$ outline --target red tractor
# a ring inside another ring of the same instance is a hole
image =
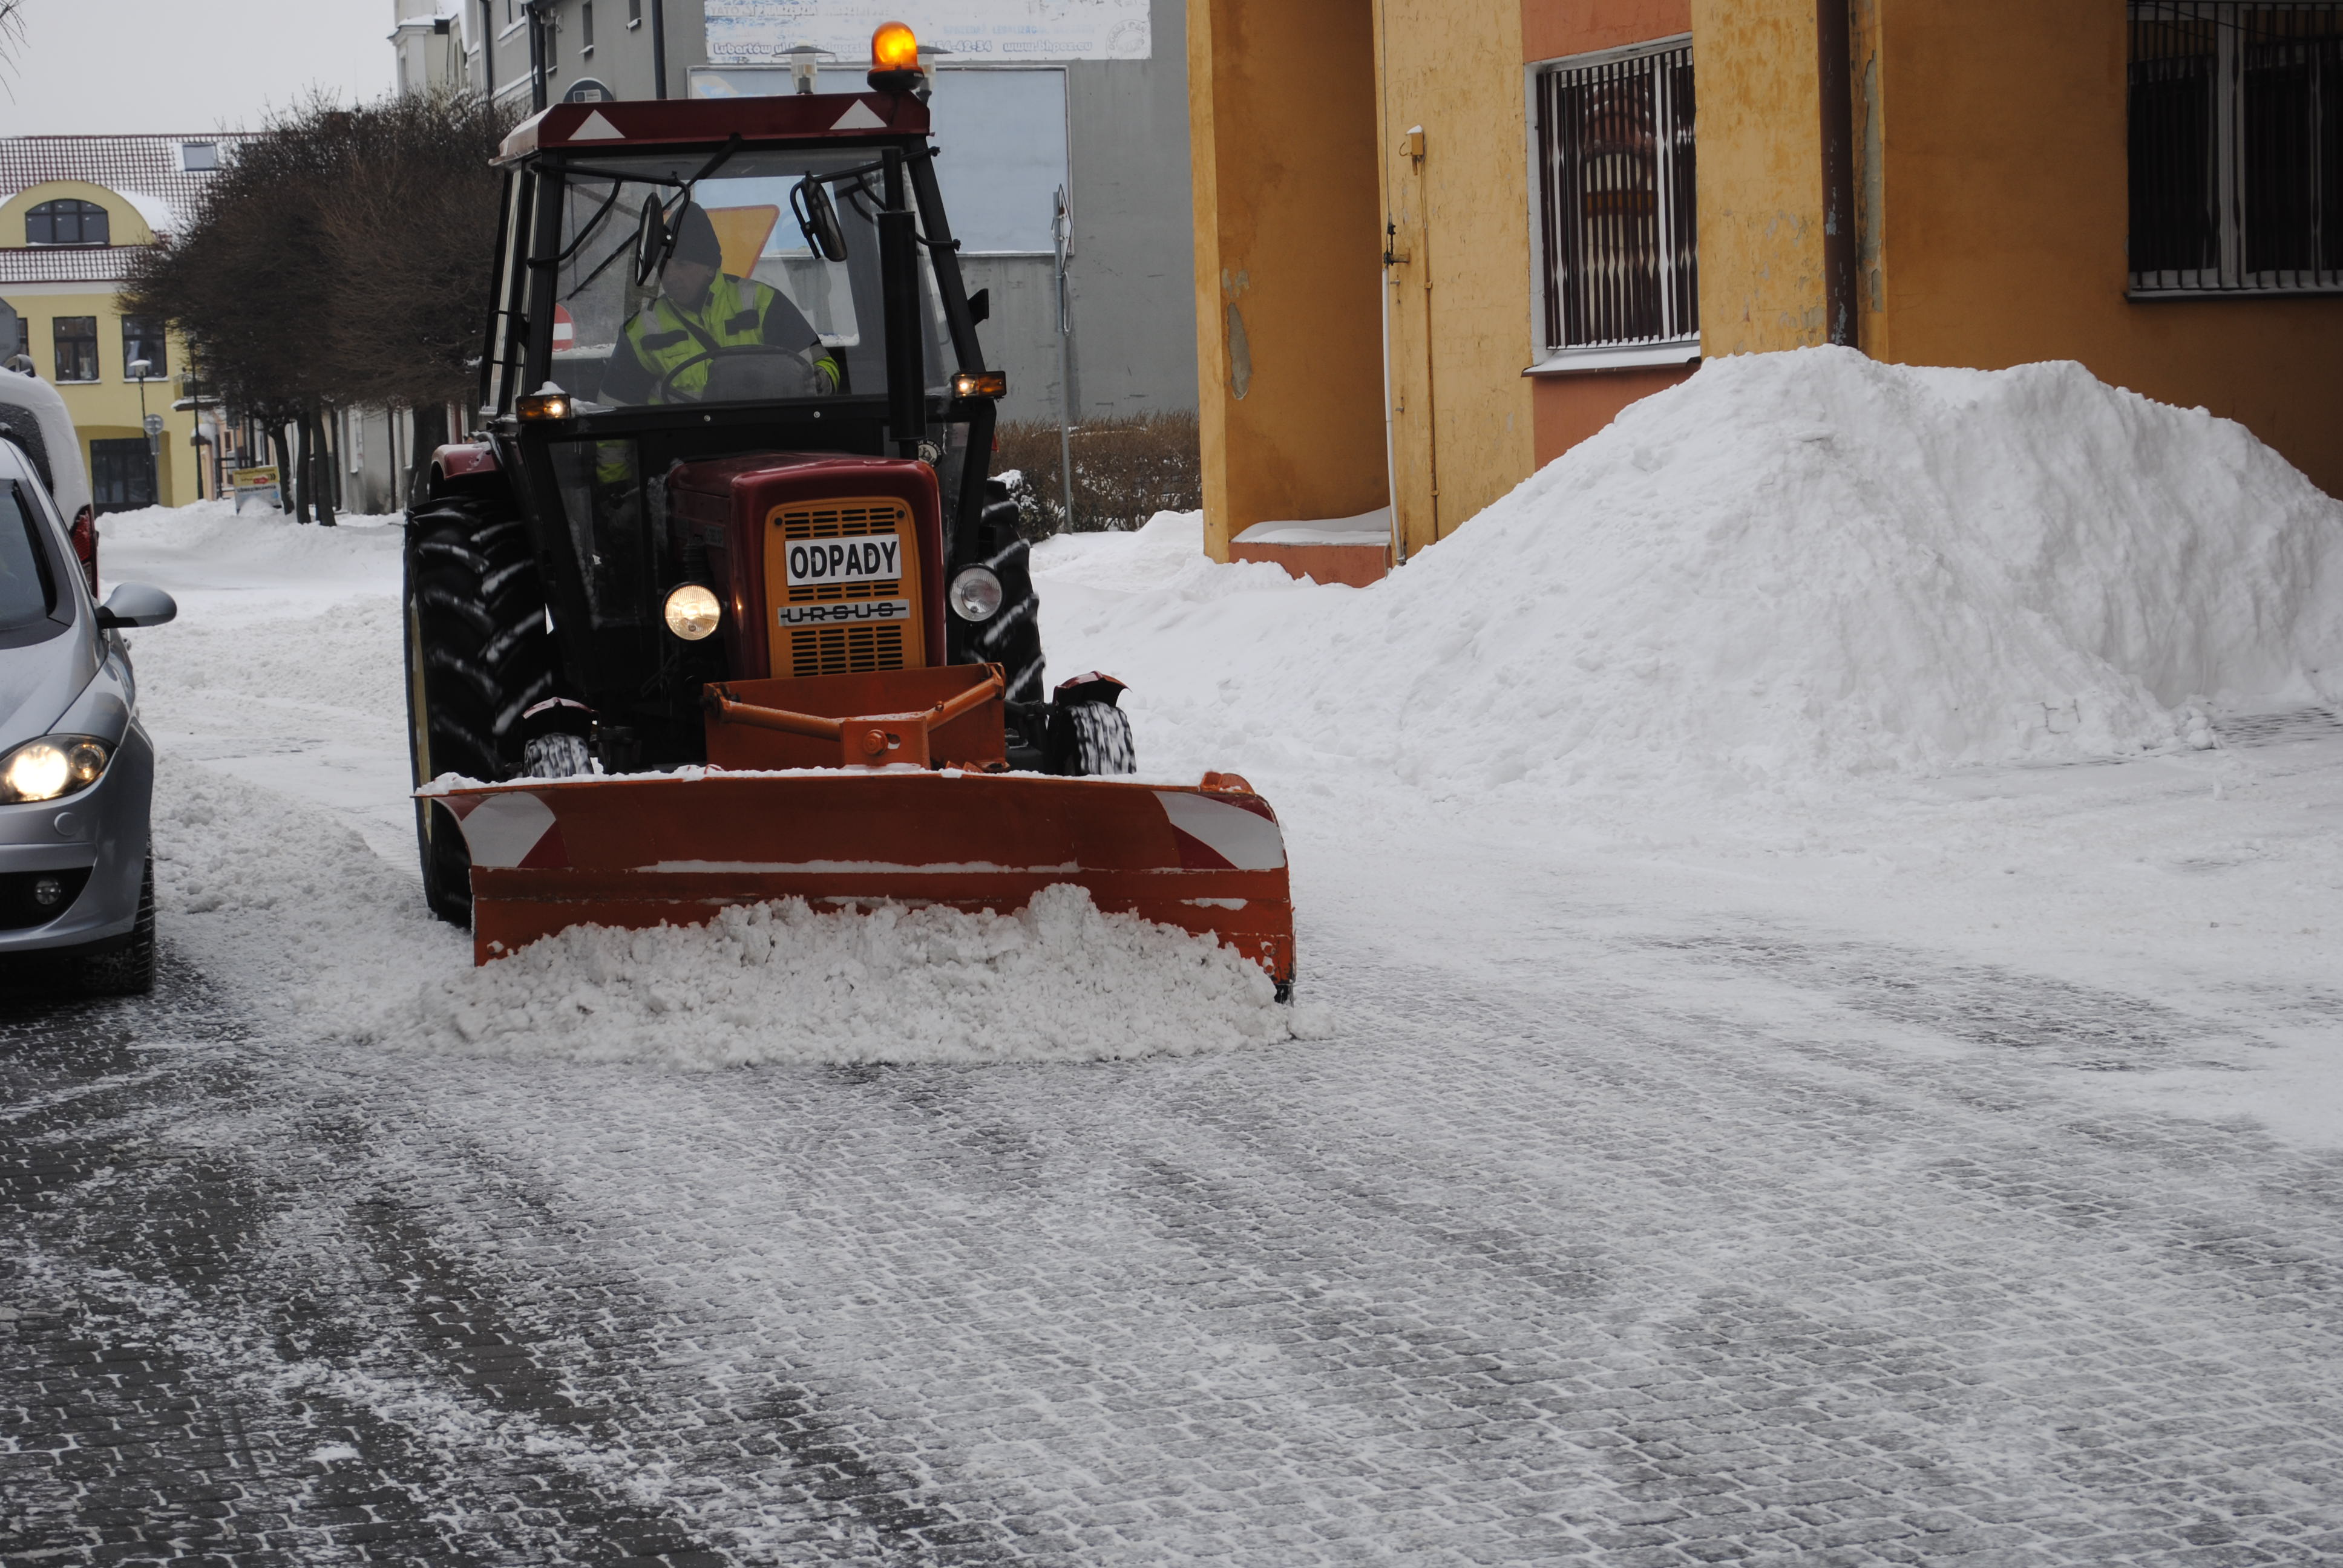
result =
[[[868,94],[558,105],[516,128],[499,153],[506,187],[481,382],[484,438],[438,450],[407,527],[406,618],[411,739],[425,891],[435,912],[473,927],[479,962],[570,924],[697,923],[724,905],[793,895],[843,907],[888,899],[1011,910],[1054,881],[1082,884],[1101,906],[1218,936],[1290,985],[1292,936],[1282,838],[1271,808],[1233,775],[1186,784],[1136,782],[1119,682],[1092,674],[1045,689],[1037,604],[1012,504],[989,471],[1001,374],[987,368],[978,335],[988,300],[967,294],[936,177],[923,79],[907,30],[881,28]]]

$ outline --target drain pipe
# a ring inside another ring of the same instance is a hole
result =
[[[1070,431],[1073,421],[1071,347],[1071,328],[1069,271],[1072,228],[1066,188],[1062,185],[1055,190],[1052,226],[1057,293],[1061,387],[1061,447],[1063,531],[1073,532],[1075,485],[1071,456]]]
[[[1821,165],[1824,204],[1824,279],[1828,343],[1859,347],[1856,315],[1858,248],[1855,223],[1850,0],[1818,0],[1816,20]]]

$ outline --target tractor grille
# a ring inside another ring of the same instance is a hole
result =
[[[900,502],[889,499],[841,503],[781,511],[776,520],[786,541],[900,535],[907,551],[912,543],[908,509]],[[792,587],[788,591],[789,602],[797,603],[896,598],[902,593],[900,578],[831,585]]]
[[[779,508],[770,515],[777,548],[769,550],[769,589],[774,593],[773,603],[789,606],[907,600],[916,608],[920,599],[916,536],[910,507],[892,498],[844,498]],[[900,621],[892,624],[780,628],[771,674],[794,678],[896,669],[924,662],[915,636],[907,643],[907,627]],[[908,568],[900,577],[802,584],[789,583],[782,562],[791,543],[874,538],[899,539],[899,559]]]
[[[903,628],[892,626],[880,628],[831,628],[795,630],[789,635],[790,675],[799,678],[904,668]]]

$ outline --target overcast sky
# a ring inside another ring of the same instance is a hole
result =
[[[256,126],[271,107],[285,107],[314,85],[347,101],[378,97],[391,89],[395,61],[387,39],[395,9],[391,0],[24,0],[22,35],[0,66],[0,134],[180,133]]]

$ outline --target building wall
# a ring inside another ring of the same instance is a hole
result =
[[[1358,0],[1191,0],[1188,9],[1189,96],[1193,153],[1194,298],[1207,552],[1225,561],[1231,536],[1262,520],[1339,518],[1374,510],[1387,502],[1381,335],[1381,232],[1373,25],[1369,8]]]
[[[1197,407],[1196,337],[1192,319],[1193,231],[1190,191],[1185,0],[1151,0],[1153,58],[1143,61],[1079,61],[1068,63],[1069,186],[1075,226],[1070,267],[1071,403],[1063,401],[1054,258],[1045,256],[972,256],[962,259],[969,287],[990,289],[991,316],[980,333],[991,367],[1008,372],[1011,391],[1001,410],[1002,419],[1055,421],[1069,406],[1074,420],[1191,411]]]
[[[1692,0],[1697,118],[1702,343],[1704,357],[1812,346],[1828,341],[1824,306],[1821,157],[1815,0]]]
[[[2124,7],[2094,0],[1901,0],[1879,8],[1858,35],[1857,84],[1877,83],[1858,109],[1858,129],[1876,116],[1874,156],[1879,162],[1867,223],[1863,347],[1877,358],[1994,368],[2036,359],[2077,358],[2106,380],[2182,407],[2202,406],[2244,423],[2331,493],[2343,495],[2343,297],[2135,301],[2127,298],[2127,173]]]
[[[1523,62],[1529,65],[1679,36],[1692,29],[1692,0],[1616,0],[1603,5],[1582,0],[1520,0]],[[1692,366],[1589,371],[1552,371],[1531,377],[1533,467],[1542,467],[1606,427],[1626,405],[1682,381],[1692,373]],[[1705,185],[1709,150],[1704,142],[1697,148],[1697,177]],[[1524,309],[1535,311],[1537,303],[1534,284]],[[1537,330],[1534,316],[1528,327],[1533,351]],[[1696,94],[1704,90],[1695,63]]]
[[[1531,247],[1521,0],[1387,0],[1378,10],[1379,139],[1384,222],[1399,260],[1385,270],[1395,528],[1406,554],[1428,547],[1511,489],[1534,463],[1534,391],[1523,373],[1534,357],[1529,311]],[[1415,156],[1407,137],[1422,126],[1422,156]]]
[[[39,377],[57,388],[75,426],[85,469],[91,467],[91,441],[144,439],[143,414],[162,415],[166,424],[156,457],[158,501],[167,506],[196,499],[196,467],[188,444],[195,431],[195,414],[172,408],[186,363],[186,345],[174,334],[167,340],[168,365],[164,374],[141,384],[126,376],[119,301],[111,284],[31,282],[6,285],[5,297],[27,324],[28,351]],[[30,186],[0,205],[0,249],[25,247],[25,216],[31,207],[56,198],[94,202],[108,212],[109,236],[116,246],[153,244],[156,236],[135,204],[106,187],[81,181],[55,181]],[[96,317],[98,380],[58,383],[55,377],[54,332],[57,317]]]

